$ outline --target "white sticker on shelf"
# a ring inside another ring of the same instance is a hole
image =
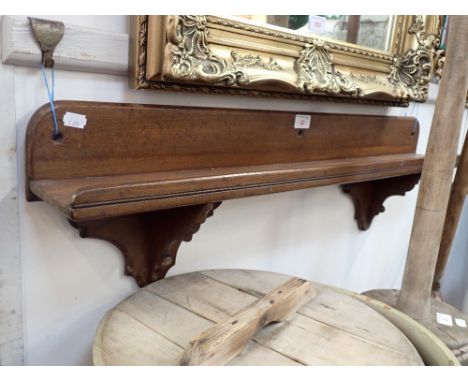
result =
[[[463,319],[455,318],[455,322],[457,326],[464,328],[468,327],[467,326],[466,321]]]
[[[310,125],[311,117],[310,115],[301,115],[297,114],[295,118],[294,128],[297,129],[309,129]]]
[[[86,115],[79,114],[71,112],[66,112],[63,117],[63,121],[64,125],[65,126],[83,129],[86,125],[87,121]]]
[[[436,314],[437,322],[442,325],[449,326],[453,326],[452,317],[451,315],[443,313],[437,312]]]

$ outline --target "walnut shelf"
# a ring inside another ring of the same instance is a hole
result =
[[[415,153],[418,136],[418,122],[412,118],[308,113],[311,117],[311,127],[307,130],[294,130],[295,113],[283,112],[156,106],[68,101],[58,101],[56,106],[59,122],[66,111],[87,115],[87,124],[83,130],[60,125],[63,138],[59,143],[51,140],[51,118],[48,105],[41,107],[29,121],[26,140],[28,201],[43,200],[58,208],[85,237],[96,237],[112,242],[123,252],[126,262],[126,272],[134,276],[140,286],[164,277],[174,262],[181,241],[188,241],[204,221],[223,200],[335,184],[340,185],[353,199],[359,229],[367,229],[375,215],[382,211],[384,199],[392,195],[402,195],[418,182],[424,157]]]

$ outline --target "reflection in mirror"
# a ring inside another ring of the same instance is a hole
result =
[[[257,15],[251,16],[245,15],[240,17],[250,20],[257,24],[268,24],[290,29],[305,35],[318,36],[322,38],[332,39],[346,42],[384,51],[389,51],[390,46],[394,20],[394,16],[384,15],[286,15]]]

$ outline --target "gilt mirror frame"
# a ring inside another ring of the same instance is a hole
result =
[[[296,98],[307,98],[338,101],[405,106],[411,101],[423,102],[427,99],[429,83],[435,71],[441,24],[441,16],[395,16],[389,52],[382,51],[336,40],[302,35],[296,32],[269,25],[261,26],[240,18],[203,15],[160,15],[156,16],[132,16],[130,48],[130,87],[137,89],[165,89],[195,91],[223,94],[234,94]]]

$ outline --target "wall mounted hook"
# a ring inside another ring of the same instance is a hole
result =
[[[56,47],[63,37],[65,28],[63,22],[28,17],[32,29],[42,51],[42,62],[45,67],[51,68],[54,66],[53,53]]]

